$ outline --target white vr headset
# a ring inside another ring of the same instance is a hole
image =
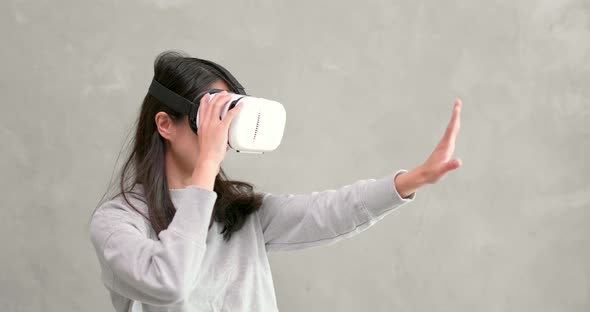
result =
[[[211,61],[200,59],[196,59],[212,67],[219,71],[224,81],[233,89],[227,92],[231,94],[231,98],[223,107],[220,119],[224,118],[228,111],[233,108],[237,103],[242,102],[243,106],[239,113],[234,117],[230,125],[228,135],[228,149],[233,149],[240,153],[262,153],[275,150],[281,142],[283,136],[286,120],[286,112],[284,106],[279,102],[247,95],[242,85],[222,66]],[[211,94],[210,100],[218,93],[225,90],[211,89],[200,92],[192,102],[167,88],[158,82],[154,76],[148,92],[162,103],[179,113],[187,115],[191,129],[196,133],[198,128],[198,115],[200,100],[207,93]]]

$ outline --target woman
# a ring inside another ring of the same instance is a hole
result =
[[[208,93],[200,100],[198,134],[192,131],[185,116],[172,111],[149,94],[144,98],[137,124],[130,154],[121,170],[118,194],[99,204],[90,222],[90,239],[96,251],[101,268],[101,278],[110,295],[116,311],[278,311],[267,252],[304,249],[333,243],[360,233],[397,208],[413,200],[417,189],[422,185],[436,183],[447,172],[460,166],[460,159],[450,160],[459,126],[460,101],[456,100],[452,117],[443,138],[427,161],[410,171],[402,169],[378,179],[364,179],[338,189],[306,194],[287,194],[255,193],[249,183],[228,180],[220,166],[226,153],[228,128],[241,105],[230,110],[223,120],[219,118],[222,106],[229,98],[227,91],[235,92],[234,87],[212,66],[176,52],[164,52],[157,57],[154,65],[155,79],[171,90],[188,99],[193,99],[202,91],[213,88],[227,90],[212,98]]]

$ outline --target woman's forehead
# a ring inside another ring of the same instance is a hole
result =
[[[220,89],[229,91],[231,89],[226,82],[221,79],[219,79],[211,85],[211,88],[214,89]]]

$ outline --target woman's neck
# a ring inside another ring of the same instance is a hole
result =
[[[166,177],[169,189],[182,189],[190,185],[191,185],[192,175],[192,169],[183,167],[181,165],[182,162],[174,158],[174,156],[169,153],[166,153],[165,158],[165,167]]]

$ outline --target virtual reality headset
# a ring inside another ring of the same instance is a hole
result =
[[[228,111],[235,107],[239,102],[243,102],[243,107],[233,119],[230,125],[228,135],[228,150],[233,149],[240,153],[262,153],[275,150],[282,141],[286,120],[286,112],[284,106],[276,101],[251,96],[246,93],[244,88],[230,72],[220,65],[204,59],[196,59],[199,61],[216,69],[221,74],[221,78],[230,86],[231,99],[223,107],[220,118],[224,118]],[[209,89],[199,93],[192,101],[172,91],[161,84],[153,77],[148,93],[173,110],[177,112],[188,116],[189,125],[196,135],[198,127],[198,115],[201,97],[208,93],[212,94],[210,100],[218,93],[224,91],[220,89]]]

